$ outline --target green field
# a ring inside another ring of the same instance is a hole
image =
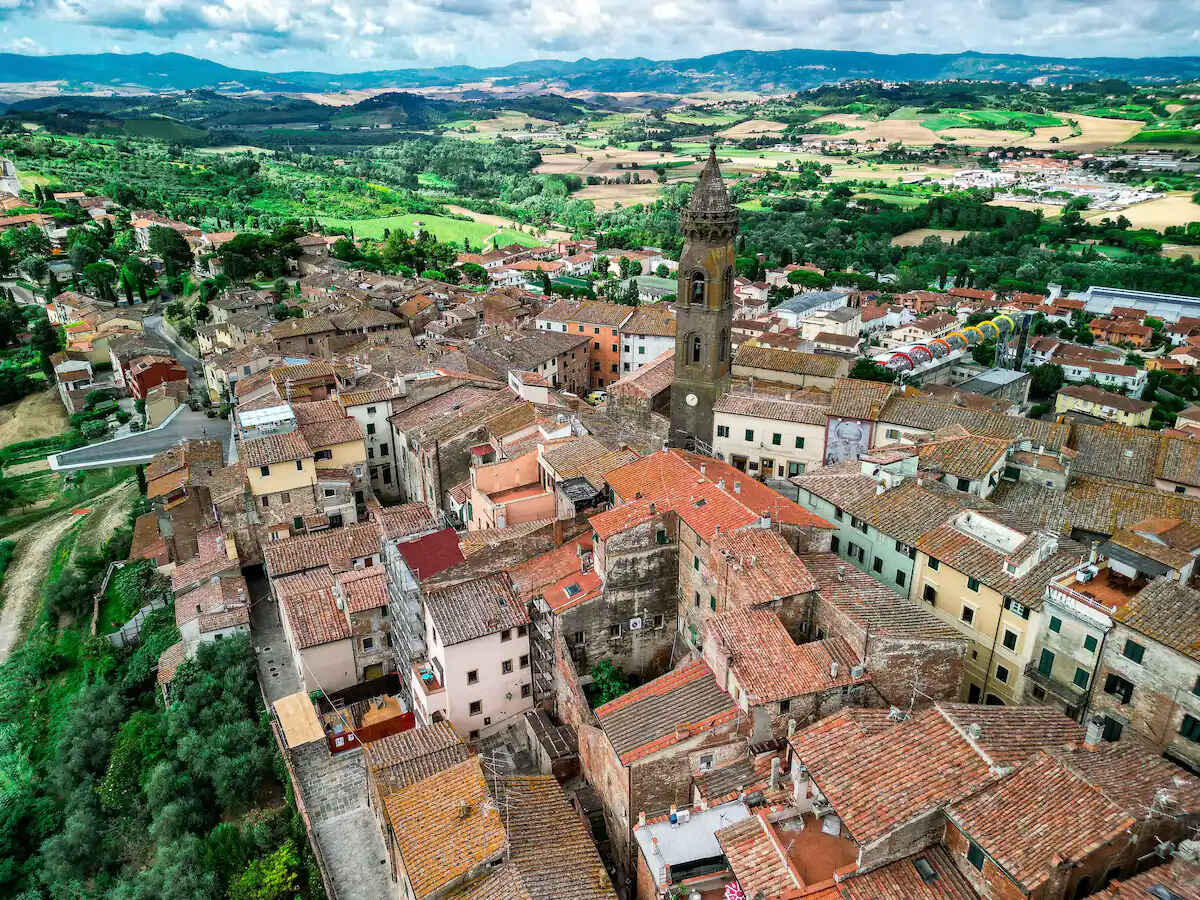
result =
[[[1080,114],[1104,118],[1125,119],[1153,123],[1159,120],[1147,106],[1132,104],[1128,104],[1120,107],[1103,107],[1081,110]]]
[[[1111,259],[1125,259],[1138,256],[1137,254],[1127,248],[1121,247],[1080,243],[1070,245],[1070,249],[1077,252],[1081,252],[1089,248]]]
[[[399,228],[412,232],[419,228],[432,232],[439,241],[462,244],[464,238],[469,239],[473,248],[478,248],[495,233],[500,245],[515,243],[527,246],[536,246],[542,243],[531,236],[509,229],[500,229],[498,233],[495,226],[471,221],[425,214],[407,214],[395,216],[361,219],[345,219],[330,217],[317,217],[320,223],[327,227],[353,229],[355,236],[382,240],[384,229],[393,230]]]
[[[419,185],[422,187],[443,190],[454,190],[455,186],[454,182],[448,180],[434,173],[422,172],[417,176]]]
[[[754,198],[737,204],[738,208],[745,210],[756,211],[761,211],[767,208],[759,198]]]
[[[149,118],[145,119],[127,119],[122,121],[122,132],[132,136],[166,141],[191,140],[205,137],[207,132],[170,119],[162,118]]]
[[[907,194],[873,191],[867,191],[854,194],[852,199],[869,199],[892,203],[904,209],[913,208],[921,205],[925,202],[925,198]]]
[[[954,108],[948,108],[941,111],[939,115],[921,119],[921,123],[924,127],[933,131],[939,131],[951,128],[990,127],[1001,127],[1022,130],[1044,127],[1060,126],[1066,123],[1057,117],[1033,113],[1001,110],[973,110]]]
[[[1150,130],[1142,130],[1128,139],[1125,143],[1156,144],[1200,144],[1200,131],[1180,129],[1154,129]]]

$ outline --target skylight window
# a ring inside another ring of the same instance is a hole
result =
[[[567,597],[573,597],[581,593],[581,588],[577,583],[573,583],[565,587],[564,591]]]

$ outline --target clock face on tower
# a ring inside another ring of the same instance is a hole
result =
[[[689,406],[694,407],[697,405],[698,401],[697,395],[693,393],[690,393],[685,396],[685,401]]]

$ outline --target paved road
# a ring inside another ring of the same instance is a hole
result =
[[[201,360],[191,354],[171,337],[163,327],[162,315],[146,316],[142,323],[145,331],[163,340],[171,350],[177,361],[186,367],[188,371],[190,383],[193,388],[205,386],[203,375],[203,364]]]
[[[12,280],[2,280],[0,284],[12,290],[18,303],[25,304],[32,304],[38,302],[33,292]]]
[[[122,465],[135,465],[147,463],[158,453],[185,440],[206,438],[220,440],[226,449],[229,441],[229,422],[219,418],[208,418],[204,412],[195,412],[183,405],[171,420],[157,428],[86,447],[51,455],[49,459],[50,469],[57,471],[94,469]]]

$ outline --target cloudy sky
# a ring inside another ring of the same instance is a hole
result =
[[[463,63],[487,66],[535,58],[622,57],[678,58],[734,49],[780,49],[796,47],[855,50],[949,52],[968,50],[1074,56],[1200,55],[1200,0],[655,0],[649,4],[630,0],[223,0],[0,0],[0,51],[28,53],[175,51],[210,58],[229,65],[273,71],[306,69],[333,72]]]

